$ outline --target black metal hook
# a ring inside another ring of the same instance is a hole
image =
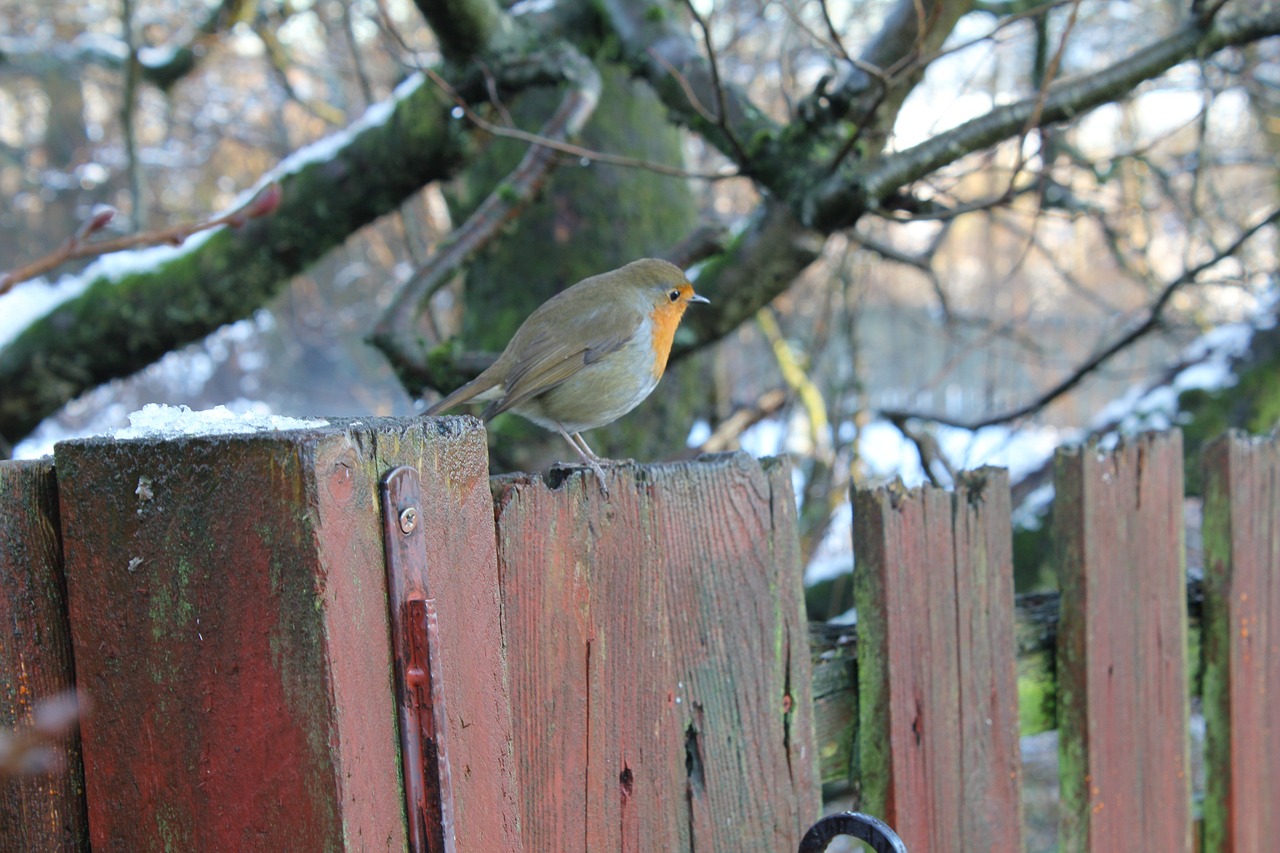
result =
[[[905,845],[899,837],[887,824],[875,817],[855,812],[845,812],[824,817],[811,827],[800,842],[798,853],[823,853],[834,838],[844,835],[864,841],[877,853],[907,853]]]

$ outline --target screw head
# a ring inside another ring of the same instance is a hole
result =
[[[418,518],[416,507],[408,507],[401,512],[399,516],[399,525],[403,533],[408,534],[412,532],[416,527]]]

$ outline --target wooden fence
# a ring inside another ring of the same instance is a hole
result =
[[[1023,849],[1017,679],[1054,708],[1059,735],[1060,814],[1057,849],[1085,853],[1204,850],[1257,853],[1273,849],[1280,829],[1280,624],[1280,440],[1225,435],[1204,451],[1203,579],[1185,576],[1182,437],[1176,432],[1143,435],[1105,453],[1094,447],[1059,450],[1055,464],[1054,552],[1062,594],[1013,600],[1007,475],[994,468],[967,474],[955,492],[882,488],[854,495],[857,629],[814,630],[815,698],[823,781],[852,784],[864,810],[883,817],[898,830],[910,851],[1011,851]],[[1206,727],[1206,795],[1193,804],[1190,777],[1189,698],[1199,691]],[[1031,678],[1027,663],[1048,652],[1048,677]]]
[[[820,781],[853,787],[859,806],[897,828],[911,853],[1022,850],[1018,651],[1045,655],[1061,746],[1061,849],[1071,851],[1193,850],[1203,813],[1202,850],[1263,851],[1280,828],[1280,704],[1269,699],[1280,683],[1280,443],[1229,435],[1206,451],[1200,678],[1189,668],[1180,435],[1145,435],[1113,450],[1065,449],[1057,456],[1054,538],[1062,596],[1037,600],[1037,620],[1013,600],[1008,476],[995,468],[967,474],[956,490],[881,488],[855,494],[857,631],[804,624],[792,489],[787,464],[732,455],[613,471],[607,501],[588,479],[488,478],[483,429],[467,418],[355,421],[307,431],[117,442],[101,438],[58,445],[53,462],[0,463],[0,727],[29,726],[38,700],[75,685],[93,701],[56,774],[0,779],[0,848],[43,850],[404,850],[407,837],[379,486],[390,470],[409,465],[420,477],[421,498],[399,521],[421,533],[439,625],[457,851],[792,851],[820,810]],[[1207,794],[1194,805],[1189,780],[1189,695],[1201,682],[1207,731]]]

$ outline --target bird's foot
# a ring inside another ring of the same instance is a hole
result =
[[[610,497],[606,481],[604,467],[611,464],[611,460],[594,460],[584,458],[580,461],[571,462],[557,461],[552,467],[556,469],[589,469],[595,474],[601,493],[606,498]]]

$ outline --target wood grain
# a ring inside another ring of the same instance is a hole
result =
[[[1204,708],[1207,730],[1206,754],[1205,849],[1233,853],[1260,853],[1274,849],[1280,830],[1280,749],[1276,749],[1280,734],[1280,439],[1251,439],[1240,434],[1230,434],[1212,442],[1204,454],[1205,641]]]
[[[1060,850],[1099,853],[1140,850],[1189,851],[1192,843],[1188,746],[1187,622],[1183,549],[1183,468],[1181,435],[1177,433],[1144,434],[1106,453],[1094,447],[1060,450],[1055,459],[1054,545],[1063,589],[1058,659],[1061,797]]]
[[[887,820],[911,850],[1021,851],[1022,843],[1009,495],[1007,472],[984,468],[959,485],[954,493],[928,487],[907,492],[899,486],[857,491],[854,497],[855,602],[858,614],[859,748],[858,777],[862,786],[862,809]]]
[[[0,731],[31,727],[38,702],[64,693],[73,688],[74,674],[62,563],[57,484],[51,460],[0,462]],[[51,851],[86,851],[89,841],[79,743],[74,733],[53,748],[57,764],[52,771],[0,779],[0,848]]]
[[[741,454],[706,458],[694,463],[612,469],[606,500],[591,479],[576,476],[554,489],[536,477],[497,481],[498,550],[516,719],[515,739],[524,796],[524,848],[582,853],[601,851],[721,851],[793,849],[819,809],[809,663],[798,560],[794,502],[788,467],[774,460],[761,464]]]
[[[445,651],[459,708],[475,708],[458,719],[458,812],[470,817],[470,850],[518,849],[507,708],[503,701],[496,584],[482,432],[474,421],[452,419],[424,426],[422,421],[372,421],[294,432],[119,442],[97,439],[59,444],[56,454],[63,491],[69,601],[80,684],[92,694],[96,708],[83,729],[90,826],[94,848],[137,850],[403,850],[405,832],[391,675],[382,530],[376,490],[382,473],[397,464],[420,465],[427,494],[422,517],[433,529],[441,624],[451,625]]]

